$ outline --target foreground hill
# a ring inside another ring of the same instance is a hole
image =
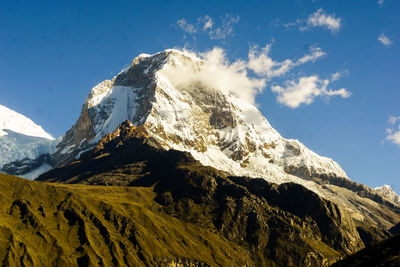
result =
[[[242,265],[251,262],[249,252],[218,234],[213,228],[182,221],[162,212],[162,206],[154,201],[156,194],[151,187],[137,187],[133,188],[50,184],[29,181],[16,177],[0,174],[0,198],[2,204],[0,208],[0,265],[5,266],[87,266],[87,264],[109,266],[116,265],[123,266],[160,265],[174,262],[193,263],[202,262],[206,265]]]

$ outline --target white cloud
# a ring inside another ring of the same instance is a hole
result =
[[[197,30],[194,25],[189,23],[183,18],[179,20],[176,23],[179,27],[180,28],[185,32],[192,34],[197,32]]]
[[[400,121],[400,116],[398,117],[393,116],[389,116],[389,118],[388,122],[393,125],[398,121]]]
[[[327,97],[336,96],[336,95],[345,98],[351,97],[351,93],[347,89],[343,88],[338,90],[334,90],[328,89],[328,85],[330,84],[331,80],[322,80],[316,75],[305,77],[301,77],[297,82],[292,80],[285,83],[285,87],[277,86],[272,86],[271,88],[273,92],[277,94],[277,98],[278,102],[287,106],[291,108],[296,108],[303,104],[309,105],[313,102],[316,97],[323,96]]]
[[[381,33],[378,38],[378,39],[384,46],[388,47],[392,45],[392,40],[383,33]]]
[[[331,75],[331,81],[337,81],[342,76],[341,73],[337,72]]]
[[[314,62],[321,57],[325,56],[327,54],[320,49],[322,48],[316,47],[311,47],[310,51],[311,53],[304,56],[298,60],[297,61],[295,64],[297,66],[301,64],[303,64],[309,62],[309,61]]]
[[[312,27],[323,27],[329,29],[332,33],[336,33],[340,30],[341,24],[341,18],[337,17],[333,15],[327,14],[324,10],[320,8],[315,12],[308,17],[306,21],[305,20],[306,25],[300,27],[300,30],[306,30]],[[297,21],[297,23],[303,22],[301,21]]]
[[[248,58],[249,56],[248,68],[258,75],[264,75],[268,79],[281,76],[285,74],[293,68],[302,64],[309,62],[313,62],[327,54],[318,47],[312,47],[310,50],[310,54],[307,54],[295,61],[290,59],[286,59],[280,62],[274,61],[270,56],[271,44],[267,44],[264,48],[260,49],[256,46],[251,47],[249,51]]]
[[[214,49],[205,53],[197,54],[193,52],[185,51],[186,53],[190,53],[197,57],[201,58],[203,62],[196,65],[190,64],[184,65],[172,66],[162,71],[162,74],[167,76],[173,85],[179,88],[189,88],[194,85],[202,87],[206,89],[217,89],[234,95],[250,103],[254,103],[256,94],[260,93],[264,89],[266,84],[265,79],[261,78],[253,78],[248,75],[246,62],[241,60],[230,63],[226,58],[224,50],[220,48],[214,48]]]
[[[210,16],[206,15],[204,17],[200,17],[198,20],[199,22],[203,24],[203,30],[207,31],[208,29],[212,29],[214,23],[212,18]]]
[[[384,4],[384,0],[378,0],[378,4],[380,8],[382,8]]]
[[[248,61],[244,60],[237,60],[233,62],[228,61],[223,48],[215,48],[210,51],[203,53],[197,53],[189,51],[184,52],[203,59],[197,64],[181,64],[174,66],[170,66],[162,71],[163,75],[167,76],[169,81],[177,88],[190,88],[194,86],[206,89],[217,89],[226,93],[230,93],[250,103],[254,104],[256,95],[260,93],[265,89],[267,82],[276,77],[283,76],[293,68],[299,65],[314,61],[326,54],[318,47],[312,47],[309,53],[296,60],[286,59],[280,62],[273,61],[270,56],[271,45],[267,44],[264,48],[251,47],[249,51]],[[285,82],[284,86],[272,86],[271,90],[276,93],[278,102],[286,105],[292,108],[296,108],[302,104],[311,104],[316,97],[323,97],[328,98],[334,96],[348,97],[352,94],[344,88],[337,90],[328,89],[328,85],[340,78],[341,73],[336,73],[331,75],[331,79],[322,80],[316,75],[301,78],[297,81],[289,81]],[[252,72],[250,76],[249,71]]]
[[[220,27],[214,28],[216,29],[209,28],[209,33],[210,39],[219,40],[225,39],[230,36],[233,36],[234,34],[233,26],[239,22],[240,18],[239,16],[226,15],[222,20],[222,24]]]
[[[386,131],[387,134],[386,139],[387,140],[394,144],[399,146],[400,148],[400,117],[390,116],[388,121],[389,123],[390,124],[394,126],[391,128],[387,128]]]
[[[228,14],[221,18],[221,24],[217,27],[213,18],[207,15],[198,18],[195,24],[188,23],[185,18],[179,19],[176,23],[181,30],[187,33],[193,34],[200,33],[204,33],[208,34],[209,38],[213,40],[225,40],[226,38],[234,35],[234,25],[238,23],[241,17]]]

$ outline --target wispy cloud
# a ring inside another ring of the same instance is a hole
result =
[[[386,140],[387,140],[394,144],[399,146],[400,148],[400,116],[396,117],[397,116],[390,116],[388,121],[391,126],[391,128],[387,128],[386,131],[387,137],[386,135]]]
[[[302,27],[299,29],[304,30],[308,29],[312,27],[321,27],[329,29],[331,33],[335,33],[339,31],[341,26],[341,20],[339,17],[335,17],[335,15],[331,15],[326,13],[323,9],[320,8],[315,12],[308,17],[306,21],[307,25],[304,27]]]
[[[204,24],[203,25],[202,29],[205,31],[209,30],[210,28],[211,30],[214,24],[214,23],[213,19],[210,16],[206,15],[202,17],[201,16],[198,20],[198,23]]]
[[[378,4],[380,8],[382,8],[384,4],[384,0],[378,0]]]
[[[223,49],[218,47],[204,53],[197,53],[190,51],[184,51],[198,57],[204,60],[202,64],[195,67],[191,65],[180,65],[164,71],[174,86],[188,88],[194,84],[199,84],[205,88],[212,88],[231,93],[251,103],[255,103],[256,95],[262,92],[267,86],[267,82],[277,77],[283,77],[293,68],[302,64],[315,61],[326,55],[319,47],[312,47],[309,53],[295,60],[289,59],[279,62],[272,59],[270,55],[271,44],[267,44],[264,48],[260,49],[255,46],[250,47],[248,60],[237,60],[233,62],[229,62]],[[301,78],[298,82],[292,81],[285,82],[285,87],[277,86],[271,87],[272,91],[278,95],[277,101],[293,108],[297,108],[301,103],[311,104],[316,96],[322,96],[329,97],[337,95],[344,97],[349,97],[350,93],[346,89],[334,90],[328,89],[329,83],[339,79],[341,73],[335,73],[330,80],[320,80],[317,75]]]
[[[265,76],[268,79],[281,76],[285,74],[295,67],[308,62],[313,62],[326,55],[319,47],[312,47],[309,54],[307,54],[300,58],[296,60],[286,59],[282,61],[275,61],[270,57],[271,45],[272,44],[268,44],[260,50],[257,46],[250,47],[249,54],[248,68],[252,70],[256,74]]]
[[[239,16],[226,15],[226,16],[222,18],[222,25],[218,27],[214,28],[210,27],[208,28],[209,30],[208,32],[211,39],[218,40],[226,39],[227,37],[232,36],[234,35],[234,31],[233,26],[239,22],[240,18]]]
[[[289,27],[298,26],[301,31],[305,31],[310,29],[311,28],[320,27],[325,28],[331,31],[332,35],[334,33],[340,32],[339,31],[342,25],[341,20],[341,18],[336,16],[333,14],[329,14],[321,8],[316,11],[310,15],[309,15],[307,19],[298,19],[294,22],[283,24],[283,26],[289,28]]]
[[[187,22],[185,18],[183,18],[177,21],[176,24],[180,29],[186,33],[192,34],[192,35],[200,33],[207,34],[211,40],[224,40],[229,37],[234,35],[234,26],[239,22],[240,18],[239,16],[235,16],[228,14],[224,15],[226,16],[221,17],[221,23],[218,25],[216,24],[214,19],[207,15],[200,17],[197,19],[196,23],[191,23]]]
[[[241,59],[231,62],[227,58],[223,49],[217,47],[205,53],[198,53],[191,51],[185,50],[186,53],[190,53],[202,59],[203,63],[195,67],[191,66],[178,66],[174,67],[169,70],[164,70],[164,73],[175,86],[189,88],[194,84],[200,85],[204,88],[212,88],[231,93],[251,103],[255,103],[256,95],[260,93],[268,86],[277,96],[277,101],[292,108],[296,108],[303,104],[311,104],[316,97],[320,97],[329,98],[333,96],[340,96],[344,98],[350,97],[351,93],[345,88],[334,90],[327,87],[333,82],[339,79],[344,73],[339,72],[332,74],[330,78],[324,79],[320,79],[318,75],[314,74],[308,76],[302,77],[296,81],[290,80],[283,82],[283,86],[276,85],[271,87],[269,83],[276,78],[283,78],[296,67],[307,63],[314,62],[327,55],[320,47],[314,46],[310,47],[309,52],[298,58],[290,59],[288,58],[281,61],[274,60],[271,55],[272,44],[267,44],[263,47],[255,46],[250,46],[247,60]],[[211,28],[214,23],[211,17],[200,17],[200,23],[197,29]],[[185,27],[192,31],[192,27],[187,27],[184,22]]]
[[[187,33],[188,33],[192,34],[197,32],[195,25],[189,23],[183,18],[179,20],[176,23],[181,30]]]
[[[333,75],[331,80],[325,79],[321,79],[316,75],[302,77],[297,81],[292,80],[286,81],[284,87],[278,86],[271,86],[272,92],[276,93],[278,102],[291,108],[296,108],[303,104],[309,105],[313,102],[316,97],[323,97],[340,96],[344,98],[347,98],[351,96],[351,92],[349,92],[346,88],[342,88],[337,90],[333,90],[328,88],[329,84],[338,78],[337,73]]]
[[[386,47],[388,47],[392,45],[393,43],[391,39],[383,33],[381,33],[378,38],[379,41]]]
[[[284,86],[272,86],[271,89],[277,96],[277,101],[280,103],[292,108],[296,108],[303,104],[311,104],[316,97],[322,97],[329,98],[333,96],[340,96],[344,98],[350,97],[351,93],[345,88],[334,90],[327,88],[331,83],[338,80],[344,73],[337,72],[332,74],[330,79],[321,79],[316,75],[302,77],[297,81],[291,80],[284,82]],[[274,61],[270,56],[272,44],[268,44],[261,49],[257,46],[252,46],[249,51],[248,57],[247,68],[252,71],[257,75],[264,78],[266,81],[270,81],[274,78],[279,77],[283,77],[294,68],[308,62],[313,62],[327,55],[321,48],[315,46],[311,47],[309,53],[295,60],[293,59],[286,59],[282,61]]]

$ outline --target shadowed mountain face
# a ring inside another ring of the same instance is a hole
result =
[[[345,259],[334,264],[333,267],[354,267],[375,266],[396,267],[400,266],[400,234],[395,236],[381,242],[372,245],[346,258]]]
[[[94,149],[82,155],[80,160],[63,167],[54,169],[38,178],[41,181],[77,184],[129,186],[126,190],[151,192],[153,197],[146,200],[165,216],[173,218],[184,225],[190,225],[212,232],[221,240],[228,243],[231,248],[240,247],[247,265],[310,266],[326,266],[345,256],[355,252],[371,242],[382,240],[388,237],[390,233],[367,224],[363,225],[357,224],[348,213],[335,204],[320,197],[316,194],[300,185],[292,183],[278,185],[269,183],[262,179],[252,179],[244,177],[234,177],[210,167],[203,166],[188,153],[171,150],[165,151],[156,140],[149,137],[144,127],[136,127],[125,121],[115,132],[104,137]],[[210,264],[216,263],[200,255],[191,259]],[[233,262],[228,253],[227,258],[221,259],[225,266]],[[102,187],[105,193],[109,188],[117,190],[113,187]],[[194,238],[189,234],[188,239]]]

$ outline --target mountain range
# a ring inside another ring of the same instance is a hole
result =
[[[80,197],[79,188],[94,194],[88,186],[116,186],[131,188],[133,194],[148,190],[151,207],[159,207],[163,215],[174,218],[184,225],[188,223],[201,228],[203,223],[227,249],[218,261],[215,255],[202,258],[189,257],[200,263],[218,265],[229,263],[251,265],[267,264],[288,265],[328,265],[375,242],[384,240],[392,235],[389,230],[400,221],[400,201],[398,195],[388,186],[373,189],[352,181],[335,161],[314,153],[297,140],[286,139],[279,134],[255,106],[219,84],[205,81],[213,66],[191,53],[170,49],[151,55],[143,54],[134,59],[129,67],[110,80],[103,81],[91,90],[83,105],[78,121],[57,141],[26,117],[0,106],[0,146],[2,171],[9,174],[32,178],[38,181],[82,185],[46,186],[46,190],[71,190]],[[67,229],[77,224],[79,244],[74,261],[92,261],[98,256],[105,262],[120,263],[120,258],[111,257],[124,248],[114,239],[119,228],[107,221],[107,210],[95,208],[92,215],[85,213],[84,200],[78,204],[68,202],[68,210],[66,214],[61,199],[54,220],[60,220],[60,216],[69,221]],[[21,221],[29,210],[32,218],[31,229],[47,229],[35,210],[41,208],[28,204],[34,200],[20,198],[11,200],[17,203]],[[99,255],[86,232],[88,225],[96,226],[110,251],[110,258]],[[174,247],[160,254],[156,262],[147,253],[151,252],[129,239],[136,251],[140,246],[144,254],[137,260],[143,264],[157,264],[184,249]],[[66,245],[53,235],[42,234],[44,240],[63,243],[61,252],[53,259],[68,264]],[[186,234],[191,241],[203,237]],[[4,232],[14,234],[14,229],[7,228]],[[177,257],[177,261],[186,261],[185,257]],[[111,209],[117,204],[110,200]],[[240,257],[244,262],[235,262]],[[161,223],[161,227],[171,227]],[[232,256],[235,250],[239,255]]]

